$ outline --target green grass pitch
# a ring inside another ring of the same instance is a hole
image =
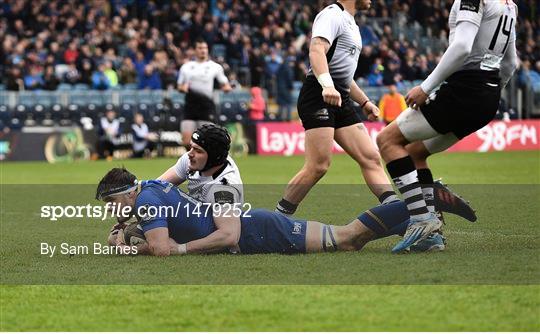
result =
[[[540,331],[540,151],[530,152],[444,154],[431,158],[433,172],[471,201],[479,213],[476,225],[446,214],[445,232],[449,243],[445,253],[393,255],[388,252],[398,237],[375,241],[360,252],[287,256],[277,255],[223,255],[171,257],[166,259],[88,255],[46,257],[39,254],[39,242],[89,243],[104,240],[111,223],[67,219],[52,223],[39,217],[39,205],[97,203],[92,198],[96,183],[107,170],[123,164],[142,179],[156,177],[175,161],[162,159],[48,165],[44,163],[0,163],[0,331],[198,331],[281,331],[300,330],[323,331],[431,331],[454,330],[485,331]],[[335,156],[330,171],[303,203],[297,216],[335,224],[345,224],[376,202],[363,183],[358,167],[347,156]],[[250,157],[237,159],[246,188],[246,201],[257,207],[271,208],[281,196],[285,184],[302,165],[303,157]]]

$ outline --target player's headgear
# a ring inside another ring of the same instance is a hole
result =
[[[192,135],[191,140],[195,143],[203,148],[207,152],[208,156],[206,164],[202,170],[202,172],[211,168],[225,163],[229,152],[231,140],[230,136],[226,129],[218,125],[212,124],[205,124],[198,128]]]
[[[96,192],[96,199],[101,201],[105,199],[110,196],[123,194],[128,193],[136,189],[137,189],[138,183],[136,177],[123,167],[121,168],[114,168],[109,171],[102,179],[98,185]]]

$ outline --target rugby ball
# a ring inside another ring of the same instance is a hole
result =
[[[126,245],[133,246],[142,245],[140,244],[146,243],[146,238],[145,240],[144,234],[140,225],[138,224],[131,224],[129,225],[128,225],[124,228],[123,233],[124,242]]]

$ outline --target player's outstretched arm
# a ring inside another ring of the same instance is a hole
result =
[[[157,181],[158,180],[169,182],[175,185],[179,185],[185,181],[187,177],[189,170],[189,158],[187,153],[184,153],[177,161],[177,162],[166,171],[162,175],[158,177]]]
[[[175,185],[178,185],[184,182],[185,180],[178,176],[175,166],[172,166],[160,176],[156,179],[159,180],[169,182]]]
[[[204,254],[220,252],[229,249],[233,249],[237,248],[241,230],[240,219],[239,217],[219,215],[214,217],[214,223],[217,229],[216,231],[203,238],[191,241],[185,244],[178,244],[172,239],[169,240],[170,250],[170,255],[182,255],[187,253],[192,254]]]
[[[169,242],[169,232],[167,227],[158,227],[145,232],[144,234],[147,241],[150,254],[157,256],[168,256],[171,254]]]
[[[519,64],[519,60],[516,51],[515,40],[511,40],[509,43],[507,52],[506,52],[502,61],[500,70],[501,82],[501,88],[505,87],[511,78],[517,68]]]
[[[479,26],[469,21],[462,21],[457,24],[453,41],[448,48],[442,57],[439,63],[434,70],[429,76],[421,85],[424,92],[428,94],[462,66],[467,56],[471,53],[475,38],[479,30]]]
[[[425,103],[430,93],[445,80],[462,66],[466,58],[472,50],[474,41],[480,27],[470,21],[460,21],[457,25],[453,41],[452,42],[442,57],[441,60],[434,70],[422,84],[411,89],[406,97],[406,104],[415,109]]]

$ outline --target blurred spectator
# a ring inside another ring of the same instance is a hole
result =
[[[121,82],[133,82],[133,73],[130,68],[126,77],[119,74],[126,58],[130,59],[137,73],[143,73],[146,65],[152,62],[160,76],[162,87],[170,86],[176,70],[194,57],[194,48],[189,45],[197,38],[202,36],[216,55],[217,63],[238,73],[240,84],[269,87],[272,95],[276,93],[272,84],[273,77],[291,47],[296,50],[293,78],[301,79],[309,62],[308,48],[310,40],[311,21],[322,5],[331,1],[213,0],[209,2],[193,0],[173,1],[99,1],[87,2],[80,0],[63,1],[57,0],[44,1],[10,0],[0,5],[0,55],[0,73],[3,83],[15,90],[11,66],[19,65],[23,78],[30,74],[34,65],[40,68],[50,65],[65,66],[74,63],[80,75],[79,83],[92,84],[91,75],[99,63],[110,61]],[[394,60],[400,64],[397,70],[399,80],[421,80],[427,77],[447,45],[447,19],[453,1],[399,0],[376,0],[370,10],[355,16],[361,28],[363,43],[355,79],[366,80],[378,58],[387,71],[394,71],[389,64]],[[538,7],[534,1],[515,1],[519,8],[520,22],[517,27],[517,45],[522,60],[529,60],[532,68],[540,58]],[[71,78],[56,68],[60,81],[73,83]],[[387,83],[396,76],[392,73],[384,78]],[[110,85],[114,85],[114,79],[109,78]]]
[[[276,74],[277,86],[277,95],[278,113],[282,120],[291,121],[291,112],[292,96],[291,92],[293,88],[293,79],[291,67],[288,62],[283,62],[278,69]]]
[[[178,72],[176,68],[176,65],[172,62],[168,62],[164,70],[160,73],[163,89],[174,89],[176,86],[177,82]]]
[[[42,89],[43,88],[45,83],[43,79],[43,76],[40,68],[36,66],[32,66],[31,65],[29,74],[27,74],[24,78],[24,83],[25,89],[30,90]]]
[[[432,69],[429,68],[429,66],[427,58],[425,55],[419,55],[417,63],[419,64],[417,65],[416,78],[418,80],[423,80],[427,78],[431,72]]]
[[[250,61],[251,84],[258,87],[263,86],[261,81],[264,73],[265,65],[264,57],[263,57],[259,48],[254,48],[251,53],[249,63]]]
[[[268,91],[271,98],[275,97],[277,93],[277,89],[276,76],[278,70],[283,62],[283,60],[280,54],[276,50],[272,50],[270,55],[265,57],[265,73],[267,78],[265,87]]]
[[[82,63],[82,68],[80,71],[79,83],[83,83],[88,85],[92,85],[92,80],[93,70],[92,61],[88,59],[84,59]]]
[[[536,62],[536,69],[532,68],[531,63],[528,59],[522,62],[521,68],[518,73],[518,79],[520,84],[524,89],[527,85],[531,85],[533,87],[540,87],[540,61]]]
[[[78,51],[77,44],[75,41],[71,41],[73,42],[70,42],[68,48],[64,53],[64,62],[67,64],[71,64],[76,62],[79,54]]]
[[[361,36],[362,38],[362,43],[367,46],[371,45],[375,45],[379,43],[379,39],[377,35],[371,25],[367,24],[365,16],[362,16],[359,23]]]
[[[380,112],[379,119],[383,121],[388,124],[397,118],[398,115],[407,108],[407,106],[404,97],[397,91],[397,87],[394,85],[389,85],[388,88],[389,92],[383,95],[379,103],[379,108]]]
[[[105,90],[109,88],[110,87],[110,83],[108,78],[105,74],[105,64],[101,62],[98,66],[97,70],[92,74],[92,88],[98,90]]]
[[[372,69],[370,73],[367,78],[369,87],[370,86],[382,86],[383,84],[383,77],[382,72],[384,71],[384,67],[381,63],[377,64],[377,63],[372,66]]]
[[[250,91],[251,93],[251,99],[249,107],[249,118],[254,121],[259,121],[264,120],[265,116],[266,105],[264,98],[262,94],[262,89],[259,87],[252,87]]]
[[[105,115],[105,116],[100,119],[100,123],[98,129],[98,136],[97,151],[100,158],[112,159],[116,146],[116,141],[119,135],[119,130],[120,124],[118,119],[116,119],[116,112],[113,110],[108,110]]]
[[[73,63],[69,65],[67,70],[64,74],[64,82],[71,84],[75,84],[81,82],[81,75],[78,70],[74,63]]]
[[[276,75],[279,68],[283,62],[283,60],[281,56],[276,50],[272,50],[270,56],[267,56],[265,60],[265,71],[267,75],[271,77]]]
[[[161,89],[162,87],[161,79],[157,70],[156,71],[153,64],[147,64],[144,68],[143,72],[139,74],[139,78],[138,89],[150,89],[152,90],[157,89]]]
[[[137,79],[137,73],[135,69],[135,67],[131,58],[127,57],[123,59],[122,64],[118,72],[118,74],[119,80],[121,84],[127,84],[136,83]]]
[[[6,85],[6,89],[10,91],[15,91],[24,90],[24,82],[21,69],[17,66],[13,66],[8,73]]]
[[[383,74],[383,85],[393,85],[397,83],[403,81],[401,80],[401,76],[399,73],[399,63],[393,60],[391,60],[384,69]]]
[[[118,84],[118,78],[117,74],[113,68],[113,64],[112,61],[108,60],[106,61],[105,62],[105,69],[103,73],[107,78],[109,83],[109,87],[116,87]]]
[[[143,115],[137,112],[134,116],[134,123],[132,124],[133,146],[133,158],[141,158],[145,156],[149,157],[154,147],[154,142],[157,138],[156,134],[149,132],[149,129],[147,125],[144,121]]]
[[[362,51],[359,57],[357,68],[354,77],[357,78],[361,77],[366,78],[371,71],[372,66],[376,57],[373,53],[373,47],[367,45],[362,48]]]
[[[241,90],[242,87],[239,81],[235,72],[230,72],[228,75],[229,85],[230,85],[232,90]]]
[[[52,90],[56,90],[60,82],[58,78],[56,76],[54,68],[51,64],[45,68],[44,79],[44,89],[52,91]]]

